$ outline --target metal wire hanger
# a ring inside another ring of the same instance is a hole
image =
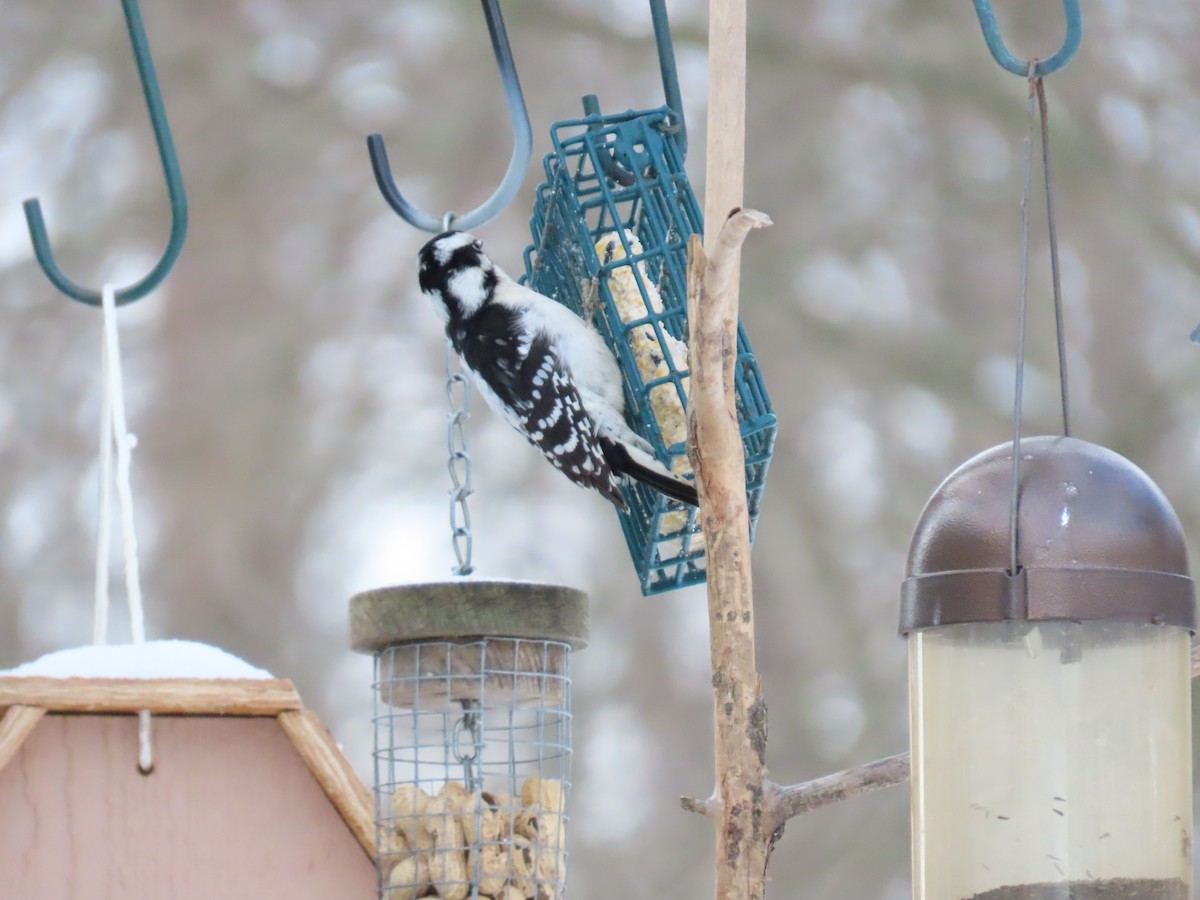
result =
[[[167,245],[160,259],[147,275],[131,285],[115,292],[115,303],[121,305],[141,299],[157,287],[171,270],[181,252],[186,235],[188,216],[185,189],[139,8],[136,0],[121,0],[135,60],[158,149],[170,201],[172,223]],[[52,251],[39,200],[33,197],[22,204],[37,261],[51,282],[62,292],[74,300],[93,306],[101,306],[101,292],[82,287],[60,270]]]
[[[688,146],[686,126],[674,50],[666,8],[665,0],[649,0],[665,100],[671,113],[662,130],[674,135],[674,140],[682,158],[686,159]],[[611,151],[598,154],[599,165],[608,177],[619,184],[628,186],[636,183],[636,177],[617,161]],[[601,113],[597,95],[589,94],[582,98],[584,112],[587,117],[599,117]],[[597,122],[589,125],[589,130],[596,131],[602,126]]]
[[[378,132],[366,138],[375,179],[384,198],[397,214],[414,227],[435,234],[452,226],[464,230],[470,230],[491,220],[512,201],[520,187],[532,155],[532,131],[498,0],[481,0],[489,34],[500,73],[514,134],[514,147],[506,173],[495,191],[482,205],[460,217],[450,214],[443,217],[433,216],[416,207],[401,194],[392,175],[383,138]]]
[[[1020,497],[1022,420],[1027,312],[1029,296],[1029,237],[1034,163],[1033,138],[1036,122],[1040,120],[1040,131],[1057,347],[1063,436],[1071,436],[1066,348],[1060,264],[1051,177],[1048,112],[1043,76],[1061,68],[1073,58],[1081,40],[1082,26],[1078,0],[1062,0],[1067,26],[1064,41],[1059,50],[1047,60],[1017,60],[1003,44],[989,0],[973,0],[985,40],[995,61],[1008,71],[1024,76],[1028,81],[1027,128],[1024,144],[1023,188],[1021,206],[1020,296],[1018,306],[1014,388],[1011,481],[1009,520],[1009,575],[1015,577],[1020,571],[1018,516]]]

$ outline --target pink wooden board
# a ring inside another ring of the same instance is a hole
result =
[[[0,895],[8,900],[364,900],[375,897],[375,868],[273,718],[154,717],[155,772],[147,777],[137,771],[137,716],[52,714],[45,716],[0,776]]]

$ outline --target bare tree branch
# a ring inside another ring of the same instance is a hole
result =
[[[776,788],[778,800],[775,810],[777,824],[781,824],[791,817],[843,801],[848,798],[906,782],[909,778],[910,768],[910,758],[908,753],[902,753],[798,784]]]
[[[765,214],[740,209],[727,219],[713,243],[713,256],[706,261],[700,235],[691,236],[688,271],[690,403],[689,418],[689,449],[700,497],[700,516],[706,545],[714,717],[716,787],[713,798],[691,808],[704,809],[717,824],[717,897],[722,900],[763,896],[770,832],[761,832],[767,817],[766,712],[755,662],[753,610],[744,452],[735,408],[734,377],[736,345],[738,257],[741,245],[751,230],[771,224]]]
[[[690,797],[680,797],[681,806],[685,811],[692,812],[714,820],[719,820],[721,807],[720,798],[715,795],[704,800]]]

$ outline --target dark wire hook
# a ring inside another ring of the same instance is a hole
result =
[[[1040,77],[1053,73],[1064,66],[1073,58],[1081,42],[1082,30],[1082,20],[1079,0],[1066,0],[1062,2],[1066,24],[1066,33],[1060,49],[1052,56],[1036,63],[1030,76],[1030,67],[1032,60],[1024,61],[1017,58],[1007,49],[999,33],[999,29],[990,0],[973,0],[975,8],[988,48],[996,62],[1011,73],[1024,77]]]
[[[650,8],[658,53],[661,77],[667,106],[672,110],[674,120],[670,126],[682,158],[686,159],[687,149],[687,134],[680,88],[672,39],[666,8],[665,0],[650,0]]]
[[[491,220],[512,200],[521,186],[532,154],[532,131],[498,0],[482,0],[482,5],[502,82],[514,133],[514,147],[507,170],[499,187],[482,205],[460,217],[449,215],[449,219],[457,229],[470,230]],[[437,233],[443,230],[444,218],[432,216],[413,205],[399,192],[392,175],[383,138],[380,134],[372,134],[367,139],[372,168],[379,188],[386,201],[406,222],[421,230]]]
[[[670,119],[664,124],[663,131],[673,134],[682,159],[686,159],[688,144],[686,127],[672,38],[666,9],[665,0],[649,0],[651,14],[658,54],[660,70],[666,104],[671,112]],[[610,151],[599,151],[598,156],[599,164],[605,175],[618,184],[629,186],[636,182],[635,176],[618,163]],[[597,95],[587,95],[582,98],[585,115],[589,117],[601,115]],[[598,131],[601,127],[598,122],[589,125],[589,131]]]
[[[136,0],[122,0],[122,6],[169,194],[172,222],[168,243],[158,263],[140,280],[115,292],[115,303],[121,305],[141,299],[159,285],[172,268],[181,252],[186,235],[188,218],[186,194],[144,27]],[[25,201],[23,206],[37,261],[51,282],[62,292],[74,300],[93,306],[101,305],[101,295],[77,284],[61,271],[53,254],[39,201],[34,198]]]
[[[608,178],[616,183],[627,187],[636,183],[636,177],[616,161],[613,151],[598,146],[596,158],[601,169]],[[600,118],[601,112],[598,97],[592,93],[581,98],[585,116],[591,118]],[[600,132],[602,125],[597,121],[589,124],[588,129],[592,132]]]

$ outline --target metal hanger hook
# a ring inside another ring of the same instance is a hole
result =
[[[660,130],[673,135],[682,160],[686,159],[688,144],[687,131],[672,39],[664,0],[649,0],[651,15],[657,48],[661,76],[666,104],[672,116],[660,126]],[[598,162],[607,177],[621,185],[630,186],[636,183],[636,177],[617,161],[611,151],[603,150],[598,153]],[[590,94],[581,98],[585,116],[599,118],[602,112],[596,95]],[[588,125],[592,132],[600,130],[599,121]]]
[[[996,62],[1011,73],[1028,78],[1031,63],[1033,67],[1032,77],[1041,77],[1055,72],[1064,66],[1072,59],[1079,47],[1082,35],[1082,20],[1079,0],[1062,0],[1066,26],[1066,32],[1063,43],[1058,51],[1050,57],[1034,64],[1032,60],[1020,60],[1007,49],[999,33],[999,29],[990,0],[973,0],[975,8],[988,48]]]
[[[514,198],[522,183],[532,155],[532,130],[498,0],[481,0],[488,30],[502,81],[514,134],[514,147],[507,170],[499,187],[482,205],[464,215],[452,217],[455,227],[462,230],[471,230],[491,220]],[[407,222],[417,228],[432,233],[439,233],[444,217],[430,215],[409,202],[400,192],[392,175],[383,138],[380,134],[373,134],[366,138],[372,166],[378,187],[388,204]]]
[[[121,0],[133,52],[158,149],[170,201],[172,223],[167,245],[160,259],[147,275],[133,284],[115,291],[115,303],[121,305],[141,299],[160,284],[172,268],[181,252],[186,235],[188,219],[186,193],[140,12],[136,0]],[[93,306],[101,306],[101,293],[80,286],[61,271],[53,255],[39,200],[34,198],[23,202],[24,212],[37,261],[51,282],[62,292],[74,300]]]
[[[665,0],[650,0],[650,8],[658,54],[661,75],[666,103],[673,113],[671,129],[682,158],[686,159],[687,151],[687,133],[675,55],[666,8]]]

